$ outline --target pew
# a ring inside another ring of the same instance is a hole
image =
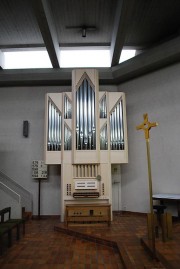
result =
[[[20,236],[20,226],[22,223],[23,227],[23,234],[25,234],[25,220],[23,219],[12,219],[11,216],[11,207],[8,207],[1,210],[0,211],[0,255],[2,255],[3,249],[3,237],[7,235],[8,235],[8,247],[11,247],[12,243],[12,230],[15,229],[16,229],[16,240],[19,240]]]

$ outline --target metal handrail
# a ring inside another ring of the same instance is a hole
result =
[[[13,190],[3,183],[1,181],[0,184],[2,187],[2,188],[6,190],[15,196],[14,198],[18,201],[19,205],[21,202],[21,196]]]
[[[26,209],[26,211],[31,211],[32,213],[32,194],[22,186],[1,171],[0,172],[0,182],[4,184],[15,192],[19,195],[20,195],[21,199],[22,207],[25,207]]]

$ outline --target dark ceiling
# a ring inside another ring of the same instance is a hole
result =
[[[87,46],[102,47],[109,46],[111,53],[111,68],[106,68],[100,69],[100,79],[101,83],[108,83],[117,84],[121,82],[180,61],[180,39],[179,35],[180,23],[180,0],[15,0],[0,0],[0,50],[18,48],[29,48],[46,47],[53,67],[53,70],[19,70],[3,70],[3,64],[0,73],[0,85],[38,84],[50,85],[69,84],[71,76],[70,70],[61,68],[61,63],[59,57],[59,48],[64,47],[83,47]],[[119,59],[121,52],[124,47],[137,49],[139,55],[126,62],[119,64]]]

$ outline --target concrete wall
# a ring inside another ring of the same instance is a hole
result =
[[[5,188],[2,188],[1,183],[0,185],[0,209],[6,208],[7,207],[11,207],[11,218],[21,218],[22,216],[22,208],[20,198],[14,193],[13,193],[9,190]],[[8,219],[8,214],[5,214],[5,220]]]
[[[31,177],[31,166],[33,160],[43,160],[44,136],[44,121],[45,99],[45,92],[58,92],[71,90],[67,87],[13,87],[9,88],[0,88],[0,170],[19,184],[32,193],[33,197],[33,214],[38,215],[38,182]],[[41,215],[60,215],[60,166],[49,166],[49,177],[47,181],[41,183]],[[29,134],[28,138],[23,137],[23,120],[29,120]]]
[[[143,122],[143,114],[148,113],[150,122],[157,121],[159,126],[150,130],[150,146],[153,187],[153,193],[180,193],[180,142],[179,144],[180,133],[180,64],[175,65],[133,80],[118,86],[119,90],[126,92],[128,126],[129,156],[129,164],[121,166],[122,187],[122,207],[129,211],[144,212],[149,212],[149,206],[148,175],[147,167],[146,144],[143,131],[137,131],[136,126]]]

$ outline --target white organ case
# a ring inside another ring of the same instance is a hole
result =
[[[88,203],[111,204],[112,198],[111,164],[128,163],[128,150],[125,94],[122,92],[99,92],[99,84],[98,71],[94,69],[78,69],[72,71],[72,92],[54,93],[49,93],[46,95],[45,128],[45,164],[57,164],[61,165],[61,220],[64,221],[65,207],[69,204],[81,204]],[[76,192],[80,192],[79,198],[74,198]],[[91,184],[95,186],[95,188],[90,188]],[[93,196],[94,191],[99,194]]]

